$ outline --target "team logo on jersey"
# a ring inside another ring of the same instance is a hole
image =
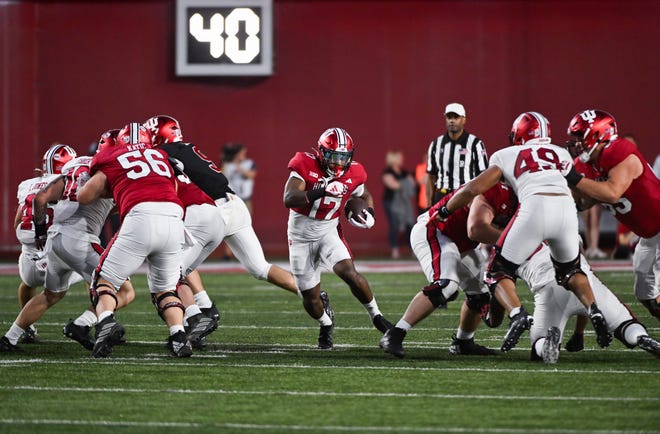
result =
[[[345,183],[346,184],[352,184],[352,180],[350,178],[346,180]]]

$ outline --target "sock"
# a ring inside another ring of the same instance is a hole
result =
[[[113,311],[107,310],[98,315],[98,322],[101,322],[106,318],[112,315],[113,315]]]
[[[95,313],[89,310],[84,311],[79,317],[74,320],[74,324],[79,326],[83,326],[90,327],[97,323],[97,318]]]
[[[302,299],[302,291],[301,293],[300,289],[298,289],[297,292],[298,297]]]
[[[519,313],[520,313],[522,306],[518,307],[516,307],[511,310],[509,314],[509,317],[512,318]]]
[[[186,320],[191,317],[195,315],[200,314],[202,313],[200,307],[196,304],[194,304],[187,307],[186,307],[184,316],[184,320]]]
[[[403,319],[401,319],[396,323],[395,327],[402,329],[407,332],[408,331],[412,328],[412,327],[413,326]]]
[[[544,343],[546,338],[545,337],[541,337],[534,343],[534,347],[533,347],[535,352],[539,358],[542,358],[542,352]]]
[[[381,314],[377,303],[375,297],[374,296],[371,301],[369,303],[363,304],[363,305],[369,314],[372,321],[374,317]]]
[[[319,318],[317,320],[321,326],[327,326],[332,325],[332,321],[325,311],[324,311],[323,315]]]
[[[472,339],[474,337],[475,333],[476,332],[467,332],[463,331],[460,327],[457,330],[456,335],[457,339],[464,340]]]
[[[179,332],[179,331],[183,331],[185,332],[183,325],[174,325],[169,327],[170,336],[171,336]]]
[[[648,333],[642,325],[638,323],[631,323],[625,328],[624,333],[624,338],[627,343],[632,346],[636,346],[638,337],[641,336],[648,335]]]
[[[9,341],[12,345],[17,345],[19,338],[21,337],[25,330],[21,328],[14,322],[8,331],[5,336]]]
[[[212,306],[212,302],[209,297],[206,291],[204,290],[194,295],[194,300],[197,305],[200,308],[211,308]]]

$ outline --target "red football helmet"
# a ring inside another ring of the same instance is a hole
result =
[[[112,129],[107,131],[102,134],[98,143],[96,154],[100,152],[107,148],[112,147],[116,145],[116,139],[120,130],[118,129]]]
[[[180,126],[178,121],[172,117],[165,115],[158,115],[150,118],[142,124],[148,130],[152,137],[153,146],[159,146],[165,143],[181,142],[183,139]]]
[[[119,131],[115,140],[117,145],[142,144],[150,146],[152,145],[151,134],[139,123],[135,122],[131,122]]]
[[[317,157],[323,169],[329,177],[340,177],[350,165],[352,160],[354,149],[353,141],[348,132],[341,128],[329,128],[320,137],[318,141]]]
[[[577,114],[571,119],[567,132],[572,140],[568,142],[568,147],[574,146],[576,151],[581,161],[585,163],[589,161],[591,155],[600,143],[607,143],[617,138],[617,126],[614,117],[605,111],[590,109],[581,112]]]
[[[540,143],[550,143],[551,130],[549,121],[541,114],[537,112],[526,112],[519,115],[513,123],[509,139],[511,145],[522,145],[531,140],[536,140]]]
[[[69,146],[62,144],[56,144],[49,148],[44,155],[42,161],[43,173],[50,174],[60,174],[64,165],[68,162],[77,157],[77,154],[75,150]]]

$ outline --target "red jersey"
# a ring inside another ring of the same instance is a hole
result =
[[[434,221],[436,228],[455,243],[460,253],[463,253],[476,248],[479,243],[468,238],[467,231],[467,220],[469,213],[469,207],[467,206],[455,211],[444,221]],[[438,210],[448,202],[459,189],[448,194],[430,208],[429,211],[430,216],[437,214]]]
[[[493,223],[499,227],[502,228],[506,227],[518,208],[519,204],[518,199],[510,186],[500,182],[483,194],[486,201],[494,208],[494,214]]]
[[[660,182],[635,144],[623,138],[619,138],[604,147],[597,162],[589,166],[590,170],[580,170],[584,165],[575,165],[577,171],[594,180],[606,179],[610,170],[631,155],[635,155],[643,164],[643,172],[638,178],[634,179],[629,187],[615,204],[601,204],[616,216],[618,220],[639,236],[645,238],[651,238],[660,232]]]
[[[291,208],[296,212],[314,219],[321,220],[331,220],[338,217],[346,202],[355,190],[366,182],[367,176],[365,169],[360,163],[353,161],[347,170],[345,170],[341,177],[335,178],[327,182],[337,181],[342,183],[347,186],[348,190],[342,197],[324,196],[319,199],[302,207]],[[325,172],[320,165],[315,155],[305,152],[297,152],[288,164],[288,169],[298,174],[305,181],[305,190],[308,191],[320,186],[324,181]]]
[[[122,220],[135,205],[145,202],[172,202],[184,208],[176,193],[175,186],[175,178],[166,153],[143,144],[117,146],[109,148],[95,155],[91,165],[91,174],[101,171],[106,175],[115,202],[119,210]]]
[[[185,208],[192,205],[197,205],[208,204],[215,205],[215,203],[211,197],[202,191],[198,186],[191,182],[189,178],[185,175],[179,175],[177,178],[177,194]]]

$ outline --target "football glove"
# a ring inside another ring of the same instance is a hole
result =
[[[351,225],[356,227],[365,229],[369,229],[375,225],[374,211],[372,207],[367,209],[363,210],[361,214],[355,215],[348,220]]]
[[[346,194],[348,190],[348,186],[338,181],[332,181],[325,187],[325,191],[327,195],[337,197],[341,197]]]

